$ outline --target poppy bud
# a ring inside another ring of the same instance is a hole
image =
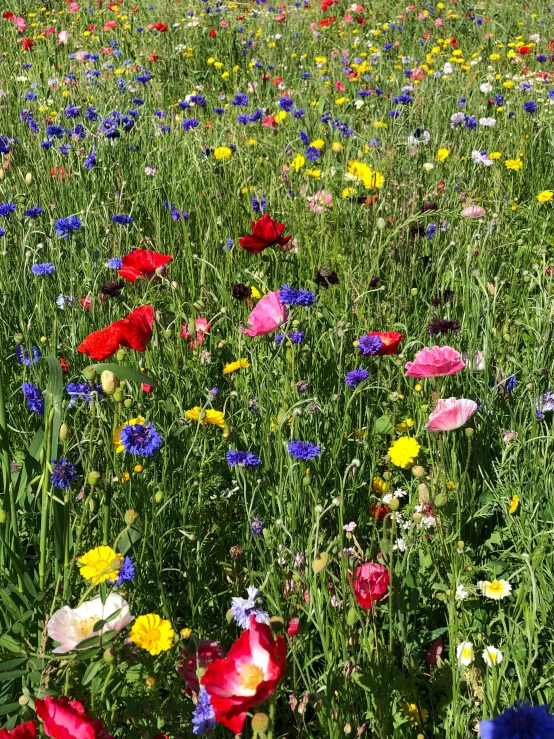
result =
[[[297,616],[290,619],[287,629],[288,638],[292,638],[298,633],[300,625],[300,620]]]
[[[123,361],[126,355],[126,350],[122,348],[121,348],[117,351],[116,356],[117,361]]]
[[[28,186],[29,185],[32,183],[32,175],[29,171],[25,176],[25,182]]]
[[[132,398],[126,398],[124,401],[124,407],[127,408],[131,408],[132,406],[133,401]]]
[[[59,433],[59,437],[61,441],[64,441],[66,438],[69,430],[67,424],[63,423],[60,427]]]
[[[269,720],[268,716],[264,713],[255,713],[252,718],[251,725],[252,729],[255,734],[258,732],[265,732],[269,725]]]
[[[18,333],[14,335],[14,341],[16,345],[18,345],[22,343],[24,339],[23,335],[20,333]]]
[[[433,504],[438,508],[443,507],[447,504],[447,499],[445,495],[441,493],[439,493],[434,499]]]
[[[111,648],[106,648],[103,654],[103,658],[105,662],[109,664],[113,663],[115,658],[113,652]]]
[[[97,483],[100,478],[100,473],[96,471],[91,471],[88,475],[87,480],[88,484],[92,487],[96,486]]]
[[[85,377],[88,381],[91,381],[95,379],[97,373],[94,367],[89,367],[85,369],[83,373]]]
[[[415,465],[411,470],[414,477],[419,478],[423,477],[425,474],[425,470],[422,466],[418,465]]]
[[[134,510],[130,509],[126,511],[124,519],[126,524],[130,526],[135,522],[138,517],[138,513]]]
[[[0,508],[0,524],[4,524],[6,522],[7,516],[7,515],[4,509]]]
[[[358,616],[356,609],[352,607],[348,610],[347,617],[347,622],[348,626],[354,626],[357,620]]]
[[[114,400],[119,403],[123,402],[123,392],[121,388],[116,388],[116,389],[113,394]]]
[[[101,374],[101,383],[103,391],[107,395],[111,395],[115,392],[116,386],[116,378],[114,373],[108,370],[104,370]]]
[[[313,570],[315,574],[322,572],[326,567],[329,560],[329,556],[326,552],[322,552],[317,558],[313,560],[312,565]]]
[[[157,504],[161,504],[162,503],[164,499],[164,495],[162,491],[157,491],[159,492],[156,492],[154,497],[155,501]]]
[[[29,701],[29,697],[25,695],[21,695],[18,699],[18,702],[20,706],[24,706],[28,705]]]

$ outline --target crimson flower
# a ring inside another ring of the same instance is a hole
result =
[[[30,38],[24,38],[22,42],[22,47],[24,51],[30,51],[32,47],[36,45],[34,41]]]
[[[36,739],[37,733],[36,725],[34,721],[30,721],[19,725],[10,731],[5,729],[0,729],[0,739]]]
[[[247,711],[267,699],[276,689],[283,676],[286,665],[286,640],[281,635],[274,639],[270,627],[256,622],[255,616],[250,616],[250,628],[244,630],[238,640],[234,643],[225,659],[218,659],[209,664],[201,681],[209,695],[215,714],[215,720],[228,728],[236,734],[241,733],[246,719]]]
[[[149,279],[155,276],[157,270],[161,268],[166,264],[173,261],[173,257],[169,255],[164,255],[154,251],[148,250],[138,249],[131,252],[122,258],[122,267],[118,270],[118,274],[122,277],[134,283],[139,278]]]
[[[257,222],[251,221],[252,233],[238,239],[241,247],[254,254],[258,254],[262,252],[267,248],[275,244],[281,246],[285,246],[290,240],[291,236],[282,236],[286,227],[285,224],[279,223],[271,218],[268,214],[264,214]]]
[[[104,727],[101,719],[95,719],[87,715],[83,705],[77,700],[70,701],[66,696],[55,698],[47,695],[44,700],[35,699],[35,705],[37,716],[42,720],[45,734],[53,739],[99,739],[113,739]]]
[[[373,602],[381,599],[387,594],[390,580],[390,572],[382,565],[377,563],[369,562],[362,565],[356,568],[353,586],[355,596],[357,601],[362,608],[366,610],[371,609]]]
[[[160,21],[159,21],[155,23],[154,22],[153,27],[160,32],[166,32],[168,28],[166,24],[165,24]]]

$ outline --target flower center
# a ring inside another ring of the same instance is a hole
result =
[[[500,582],[495,580],[491,582],[488,588],[489,591],[495,593],[500,593],[502,590],[502,585]]]
[[[149,646],[145,647],[147,648],[160,640],[161,636],[160,632],[158,628],[150,628],[145,634],[143,640],[144,644]]]
[[[472,657],[472,652],[471,648],[465,647],[462,652],[462,657],[465,659],[471,659]]]
[[[94,616],[87,619],[83,619],[78,626],[78,630],[83,638],[88,636],[92,631],[94,624],[98,622],[100,619]]]
[[[263,682],[264,678],[263,672],[260,668],[253,664],[248,663],[241,667],[239,671],[239,682],[245,689],[256,691],[257,687]]]

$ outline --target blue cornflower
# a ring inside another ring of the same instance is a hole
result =
[[[65,112],[65,117],[69,119],[76,118],[80,116],[80,109],[75,106],[71,104],[66,107]]]
[[[413,100],[411,96],[407,94],[399,94],[401,95],[394,96],[392,100],[393,104],[400,104],[405,105],[410,104],[414,101]]]
[[[264,524],[264,520],[258,515],[256,515],[251,518],[250,525],[250,530],[253,535],[258,536],[263,533]]]
[[[308,442],[297,440],[292,440],[288,446],[288,454],[296,459],[304,460],[307,461],[320,455],[321,447]]]
[[[311,161],[315,161],[320,157],[321,153],[321,151],[316,147],[312,146],[308,146],[306,150],[306,157]]]
[[[367,370],[359,368],[351,371],[346,375],[345,379],[345,383],[351,387],[354,388],[369,377],[369,373]]]
[[[41,216],[44,212],[44,210],[39,206],[34,206],[30,208],[29,208],[24,211],[24,215],[30,218],[35,218]]]
[[[32,365],[41,361],[41,354],[39,350],[36,346],[32,346],[30,353],[24,344],[18,344],[15,348],[15,355],[19,363],[23,365],[28,366]]]
[[[523,109],[526,113],[533,114],[538,110],[538,106],[535,102],[531,101],[526,101],[523,105]]]
[[[302,129],[299,133],[300,138],[302,142],[305,146],[308,146],[310,141],[308,134],[303,130]]]
[[[60,153],[65,156],[69,153],[71,149],[71,145],[69,144],[62,144],[59,148]]]
[[[118,215],[116,214],[111,217],[112,222],[122,225],[127,225],[133,222],[133,218],[131,216],[123,215]]]
[[[122,259],[120,258],[110,258],[107,263],[107,267],[110,269],[114,269],[118,270],[122,268]]]
[[[366,334],[358,339],[358,352],[360,355],[369,356],[377,354],[382,347],[382,341],[380,337]]]
[[[251,452],[246,452],[233,450],[229,450],[226,456],[228,464],[232,467],[239,465],[251,468],[257,467],[261,465],[261,460],[256,455]]]
[[[283,96],[279,101],[279,107],[283,110],[287,112],[288,112],[292,111],[294,107],[294,103],[292,99],[291,98],[287,96]]]
[[[42,390],[32,383],[23,383],[21,390],[23,391],[28,409],[33,412],[38,416],[42,416],[44,413],[44,402]]]
[[[188,131],[195,128],[199,126],[199,122],[196,118],[193,118],[189,119],[183,119],[182,123],[182,127],[184,131]]]
[[[57,125],[48,125],[46,128],[46,134],[50,139],[55,138],[61,139],[64,134],[64,127]]]
[[[426,238],[430,239],[433,238],[436,232],[437,228],[436,224],[428,224],[425,228],[425,232]]]
[[[259,200],[254,196],[251,200],[253,211],[256,213],[262,213],[265,211],[267,204],[267,200],[263,197]]]
[[[476,130],[477,126],[477,118],[472,116],[465,116],[464,119],[464,127],[467,129],[472,130]]]
[[[0,238],[4,237],[6,232],[5,231],[3,228],[0,228]]]
[[[481,739],[554,739],[554,717],[548,713],[548,705],[532,706],[529,702],[523,703],[519,700],[515,705],[507,709],[501,714],[492,719],[485,720],[480,722],[480,733]]]
[[[257,622],[269,625],[270,621],[268,614],[260,608],[257,601],[259,593],[257,588],[251,586],[247,588],[248,598],[234,597],[232,599],[231,611],[236,622],[243,629],[248,629],[250,625],[250,616],[254,616]]]
[[[31,270],[35,276],[48,276],[56,272],[56,267],[49,263],[45,262],[45,263],[32,264]]]
[[[88,382],[84,381],[83,382],[73,383],[68,383],[66,390],[71,399],[68,405],[68,410],[74,407],[79,399],[82,399],[86,401],[90,404],[92,403],[92,393],[94,392],[100,395],[104,394],[101,384],[95,384],[91,387]]]
[[[96,162],[96,155],[94,151],[95,150],[92,150],[85,159],[84,162],[84,167],[89,171],[95,166]]]
[[[304,340],[305,337],[304,332],[298,331],[290,334],[289,333],[289,338],[293,344],[301,344]]]
[[[505,101],[504,97],[502,94],[496,93],[493,97],[493,101],[495,105],[499,106],[503,106]]]
[[[55,228],[57,235],[67,240],[72,233],[80,229],[82,224],[79,217],[73,215],[68,217],[62,217],[55,222]]]
[[[116,587],[120,587],[124,582],[131,581],[133,580],[135,573],[135,567],[131,558],[125,555],[123,562],[120,567],[118,573],[118,578],[114,581],[107,580],[108,585]]]
[[[9,202],[7,203],[0,203],[0,217],[4,218],[10,216],[16,209],[16,204]]]
[[[244,125],[248,123],[249,121],[249,116],[246,114],[240,114],[241,115],[238,115],[236,121],[240,124]]]
[[[293,288],[283,283],[279,292],[280,303],[292,306],[300,305],[306,307],[312,306],[316,300],[315,294],[310,291]]]
[[[510,375],[506,380],[504,384],[504,387],[507,393],[512,392],[515,388],[517,384],[517,377],[514,375]]]
[[[121,429],[119,436],[119,442],[124,448],[129,453],[147,457],[153,456],[158,449],[162,446],[162,439],[151,422],[142,422],[144,423],[128,424]]]
[[[243,93],[236,93],[232,101],[231,100],[231,105],[240,107],[244,107],[248,105],[249,99],[247,95]]]
[[[204,686],[201,685],[196,706],[193,712],[192,720],[193,728],[193,734],[203,736],[210,732],[216,727],[217,723],[215,719],[215,713],[211,703],[210,697]]]
[[[50,460],[53,466],[51,477],[51,482],[53,486],[59,489],[68,489],[77,477],[77,470],[74,464],[69,461],[65,457],[61,457],[57,462],[55,459]]]
[[[395,119],[401,116],[402,114],[402,110],[390,110],[389,112],[389,116],[394,119]]]
[[[465,107],[465,106],[467,103],[467,98],[463,97],[462,97],[457,100],[457,105],[460,107]]]

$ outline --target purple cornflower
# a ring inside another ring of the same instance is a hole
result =
[[[256,515],[251,518],[250,525],[250,531],[254,536],[258,536],[262,534],[264,526],[264,520],[258,515]]]
[[[55,266],[49,263],[45,262],[46,263],[32,264],[31,270],[35,276],[48,276],[56,272]]]
[[[51,482],[53,486],[59,489],[68,489],[77,477],[77,471],[75,465],[64,457],[62,457],[58,460],[52,459],[51,463],[53,467],[51,477]]]
[[[292,440],[288,446],[288,454],[294,458],[307,461],[320,455],[321,447],[308,442],[297,440]]]
[[[369,377],[369,373],[367,370],[360,368],[351,371],[346,375],[345,379],[345,383],[351,387],[356,388],[360,383],[364,381]]]
[[[480,739],[554,739],[554,717],[548,711],[548,705],[532,706],[529,702],[523,703],[519,701],[513,706],[508,708],[501,714],[492,719],[485,720],[480,722]]]
[[[39,350],[36,346],[32,346],[30,353],[24,344],[20,344],[15,347],[15,354],[17,359],[19,363],[24,365],[29,366],[34,364],[40,362],[41,358],[41,354]]]
[[[27,406],[27,408],[38,416],[42,416],[44,413],[44,402],[42,390],[32,383],[23,383],[21,389],[24,394]]]
[[[229,450],[226,456],[228,464],[232,467],[239,465],[251,468],[257,467],[261,465],[261,460],[256,455],[249,451],[248,452],[232,450]]]
[[[143,422],[145,423],[128,424],[123,427],[119,435],[119,441],[126,451],[132,454],[148,457],[153,456],[158,449],[162,446],[162,440],[155,428],[154,424],[150,422]]]
[[[259,593],[257,588],[251,586],[247,588],[248,598],[233,597],[231,609],[233,616],[238,625],[243,629],[248,629],[250,625],[250,616],[255,616],[256,622],[269,625],[270,621],[268,614],[260,608],[257,601]]]
[[[380,337],[376,336],[368,335],[364,335],[358,339],[358,354],[365,356],[370,356],[374,355],[378,353],[382,347],[382,341]]]
[[[279,299],[282,304],[286,304],[292,307],[298,305],[306,307],[312,306],[316,300],[316,296],[311,291],[292,288],[288,284],[283,284],[279,292]]]
[[[107,582],[109,586],[119,587],[125,582],[133,580],[135,573],[135,567],[131,558],[127,556],[125,556],[123,562],[119,568],[117,580],[113,581],[108,580]]]
[[[201,686],[196,705],[193,712],[192,719],[193,728],[192,732],[194,735],[203,736],[210,732],[216,727],[217,723],[215,719],[215,713],[211,703],[210,696],[203,685]]]

